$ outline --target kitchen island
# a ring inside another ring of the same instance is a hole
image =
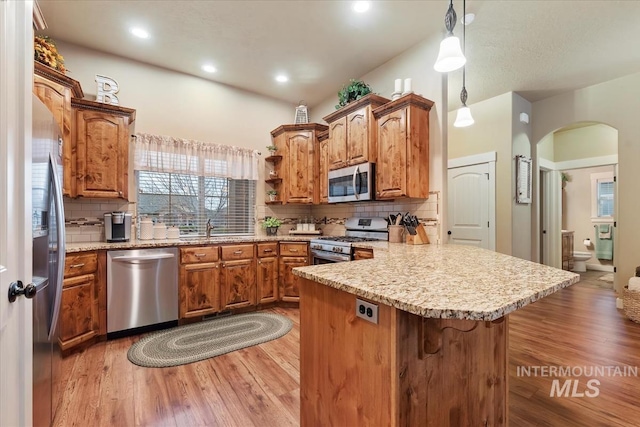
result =
[[[579,275],[494,252],[468,246],[446,245],[413,246],[384,243],[360,244],[374,249],[374,259],[296,268],[293,273],[305,279],[300,283],[300,336],[301,426],[344,426],[502,426],[508,425],[508,314],[578,281]],[[361,304],[357,298],[365,302],[365,319],[355,315]],[[366,303],[373,304],[373,316],[367,316]],[[375,316],[377,307],[377,324],[371,321]]]

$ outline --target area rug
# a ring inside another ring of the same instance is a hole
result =
[[[127,355],[128,359],[134,364],[145,367],[168,367],[191,363],[276,339],[288,333],[292,327],[292,322],[288,318],[277,314],[260,312],[236,315],[173,328],[153,333],[143,338],[131,346]]]
[[[614,279],[614,277],[613,273],[608,273],[599,277],[598,280],[603,281],[610,283],[613,283]]]

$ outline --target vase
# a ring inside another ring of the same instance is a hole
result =
[[[267,236],[275,236],[277,235],[278,227],[268,227],[267,226],[266,231]]]
[[[269,200],[273,202],[273,201],[277,201],[276,200],[277,195],[271,195],[270,193],[269,198]]]

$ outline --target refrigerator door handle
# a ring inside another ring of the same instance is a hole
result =
[[[49,340],[52,340],[56,332],[58,320],[60,312],[64,274],[64,266],[66,253],[65,244],[65,225],[63,199],[61,182],[57,172],[57,164],[51,153],[49,157],[50,174],[53,185],[53,194],[55,206],[57,241],[57,260],[58,264],[57,275],[55,285],[55,292],[52,316],[51,325],[49,332]]]

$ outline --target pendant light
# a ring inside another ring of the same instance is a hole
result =
[[[466,67],[467,66],[463,65],[463,79],[462,90],[460,95],[460,99],[462,103],[462,105],[458,110],[456,119],[454,123],[454,127],[465,127],[470,126],[474,124],[474,120],[471,114],[470,108],[466,106],[467,96],[467,91],[465,86],[466,82]],[[467,23],[463,22],[463,49],[465,48],[466,40],[466,31],[465,27]],[[466,14],[466,0],[463,0],[463,21]]]
[[[464,65],[466,60],[460,46],[460,42],[459,38],[453,35],[453,30],[456,24],[457,17],[453,5],[453,0],[450,0],[450,4],[445,16],[445,26],[447,30],[447,37],[441,42],[438,57],[434,65],[434,69],[439,72],[449,72],[458,69]]]

